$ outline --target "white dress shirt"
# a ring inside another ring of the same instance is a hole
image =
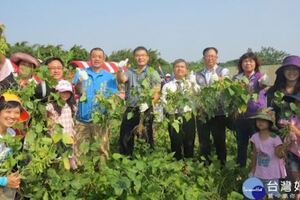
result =
[[[162,89],[162,95],[161,97],[162,103],[166,105],[168,103],[166,99],[168,92],[172,92],[173,93],[177,91],[178,91],[178,85],[179,83],[183,91],[181,92],[185,93],[183,92],[187,90],[192,90],[192,85],[189,80],[176,80],[174,77],[174,79],[164,85]],[[186,112],[192,111],[192,109],[187,105],[185,105],[183,109],[184,114]],[[177,109],[172,113],[168,113],[170,114],[179,113],[178,109]]]

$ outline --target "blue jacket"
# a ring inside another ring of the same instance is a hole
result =
[[[82,90],[84,95],[85,93],[86,97],[86,101],[81,102],[81,100],[78,104],[78,110],[76,115],[76,119],[79,121],[88,123],[92,121],[92,113],[94,110],[98,105],[94,102],[94,98],[98,92],[102,92],[104,96],[109,96],[116,93],[118,91],[117,86],[116,80],[113,74],[110,73],[104,70],[101,70],[101,71],[97,73],[93,71],[91,67],[90,67],[86,69],[85,70],[88,75],[88,80],[83,80],[82,83]],[[73,81],[72,82],[73,84],[77,84],[79,80],[79,72],[77,72],[74,77]]]

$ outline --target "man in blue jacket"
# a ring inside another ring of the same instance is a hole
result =
[[[90,52],[89,58],[92,65],[92,67],[87,68],[76,73],[73,80],[74,87],[80,89],[81,96],[78,105],[78,110],[76,116],[76,136],[75,153],[78,155],[79,144],[85,140],[89,140],[95,137],[100,137],[101,141],[100,148],[100,153],[106,160],[108,157],[109,145],[108,130],[105,130],[105,127],[101,127],[101,125],[92,123],[92,114],[99,106],[95,101],[95,97],[98,92],[101,92],[104,96],[108,96],[113,94],[117,92],[117,85],[115,77],[110,73],[101,68],[105,61],[105,55],[104,51],[100,48],[93,48]]]

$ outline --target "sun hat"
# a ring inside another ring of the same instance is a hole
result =
[[[295,55],[290,55],[292,56],[288,56],[285,58],[284,59],[281,66],[276,70],[276,74],[281,73],[282,73],[283,69],[288,66],[294,66],[300,69],[300,57]]]
[[[39,61],[37,59],[30,55],[25,53],[20,52],[16,52],[18,53],[15,53],[10,56],[10,60],[16,64],[17,64],[18,66],[21,61],[27,62],[34,65],[35,67],[39,67],[40,65]]]
[[[55,86],[56,91],[61,92],[65,92],[70,91],[68,92],[73,92],[73,90],[72,86],[70,82],[65,80],[60,80],[56,86],[56,88]]]
[[[164,76],[166,77],[170,77],[172,76],[168,73]]]
[[[23,122],[27,120],[30,116],[28,112],[23,108],[21,99],[15,94],[8,92],[6,92],[1,95],[1,98],[4,98],[4,101],[8,102],[11,101],[18,102],[21,106],[21,110],[20,117],[18,121],[21,122]]]
[[[275,112],[270,108],[263,108],[259,110],[258,110],[257,114],[254,116],[249,118],[254,119],[262,119],[272,122],[273,126],[275,125]]]

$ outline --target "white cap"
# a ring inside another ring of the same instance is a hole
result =
[[[60,80],[56,86],[55,89],[59,92],[67,92],[65,91],[73,92],[71,83],[65,80]]]

